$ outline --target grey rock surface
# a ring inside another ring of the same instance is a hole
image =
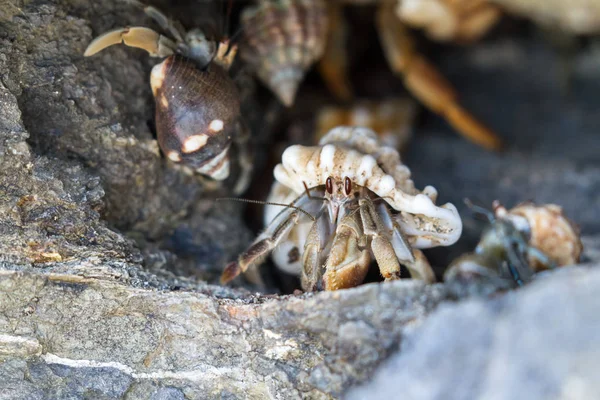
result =
[[[339,292],[292,296],[258,295],[242,289],[211,285],[222,269],[251,240],[237,203],[214,203],[226,190],[210,191],[207,185],[168,166],[158,151],[148,122],[152,119],[152,99],[147,79],[154,62],[142,51],[116,46],[89,60],[81,56],[92,37],[115,27],[149,23],[138,10],[123,1],[39,0],[0,0],[0,399],[131,399],[340,398],[348,388],[369,381],[383,360],[400,349],[389,365],[402,365],[401,375],[384,366],[378,376],[392,377],[392,384],[410,378],[414,397],[449,393],[487,395],[491,398],[521,398],[521,394],[598,395],[590,381],[598,349],[598,321],[592,310],[597,308],[598,271],[582,270],[557,271],[516,292],[457,304],[448,302],[475,293],[413,282],[368,285]],[[505,154],[491,156],[461,139],[437,118],[424,118],[406,156],[418,186],[436,185],[442,200],[460,205],[465,196],[489,205],[496,197],[509,206],[524,199],[559,203],[584,230],[587,260],[598,260],[600,196],[598,111],[593,100],[597,97],[600,59],[592,48],[576,55],[572,97],[564,97],[557,84],[559,63],[551,51],[536,39],[492,39],[470,49],[445,48],[434,60],[458,88],[466,106],[503,135],[512,145]],[[454,250],[428,253],[442,268],[450,257],[473,248],[481,227],[465,217],[465,237]],[[188,24],[203,15],[203,1],[172,7]],[[377,385],[354,394],[390,389],[385,378],[376,378]],[[249,103],[243,106],[258,124],[262,113]],[[257,173],[259,183],[268,188],[269,170]],[[384,77],[374,77],[394,89]],[[430,319],[427,315],[444,303]]]
[[[211,398],[267,399],[326,398],[339,397],[345,389],[368,378],[381,359],[398,346],[404,327],[419,321],[444,298],[443,286],[406,281],[386,285],[370,284],[353,290],[294,296],[259,296],[236,300],[219,298],[200,293],[138,289],[107,279],[97,279],[55,274],[24,273],[5,271],[0,276],[0,398],[13,399],[114,398],[135,399],[147,398],[149,392],[158,398],[177,398],[204,399]]]
[[[523,290],[515,291],[493,300],[471,300],[458,304],[441,306],[421,325],[405,335],[400,351],[383,364],[368,384],[351,390],[346,396],[348,400],[405,398],[415,400],[491,399],[496,400],[523,399],[533,400],[560,399],[600,399],[600,372],[597,367],[600,354],[600,300],[597,295],[600,284],[600,271],[595,264],[595,269],[570,268],[542,277]]]
[[[161,155],[148,124],[152,119],[153,109],[148,73],[154,62],[143,51],[117,46],[86,60],[82,53],[93,37],[115,27],[149,23],[140,10],[127,2],[31,1],[22,4],[3,0],[0,9],[5,10],[0,21],[0,78],[4,91],[4,129],[0,134],[9,139],[4,151],[3,162],[12,167],[1,172],[13,175],[11,187],[27,186],[19,183],[28,164],[32,174],[48,179],[55,178],[75,204],[88,202],[107,224],[136,239],[148,268],[169,268],[178,274],[193,275],[208,280],[215,280],[222,266],[236,255],[250,239],[250,233],[240,221],[241,205],[234,203],[215,203],[215,197],[228,195],[227,191],[210,192],[199,180],[169,166]],[[24,218],[55,218],[55,224],[72,223],[61,219],[65,204],[44,213],[36,202],[20,201],[35,214]],[[14,197],[35,196],[33,192],[25,187],[10,194]],[[214,239],[227,234],[227,242]],[[76,232],[79,238],[93,233]],[[38,192],[45,193],[48,189],[40,187]]]

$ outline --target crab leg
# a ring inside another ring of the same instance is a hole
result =
[[[328,3],[328,30],[325,50],[321,59],[318,65],[319,71],[330,91],[340,100],[349,101],[353,96],[348,76],[348,63],[346,51],[347,27],[343,18],[341,4]]]
[[[374,205],[372,201],[368,199],[361,199],[359,202],[361,220],[363,225],[363,230],[365,235],[371,237],[371,247],[381,273],[385,280],[393,280],[400,279],[400,266],[399,259],[396,255],[391,242],[386,235],[386,230],[381,219],[377,213]]]
[[[506,256],[508,260],[507,264],[508,270],[510,274],[518,285],[521,286],[526,282],[530,281],[533,275],[533,270],[530,266],[526,258],[526,253],[529,246],[524,242],[520,240],[515,241],[505,237],[504,246],[506,250]]]
[[[370,262],[370,256],[367,248],[366,237],[362,233],[360,218],[356,213],[350,213],[343,218],[338,225],[335,233],[335,237],[325,265],[325,273],[323,279],[325,290],[335,290],[354,287],[362,283],[368,271]]]
[[[305,193],[297,198],[272,219],[263,233],[261,233],[245,252],[240,255],[237,262],[232,262],[227,265],[221,277],[221,283],[224,284],[232,280],[241,273],[246,271],[252,266],[258,265],[271,251],[287,238],[290,232],[298,223],[306,221],[307,218],[313,218],[310,213],[317,213],[318,216],[323,204],[313,201],[313,198]]]
[[[247,125],[240,120],[237,131],[239,134],[234,137],[234,142],[236,145],[239,155],[240,170],[240,174],[232,192],[236,195],[243,193],[248,187],[251,181],[254,164],[253,163],[253,156],[249,148],[250,131]]]
[[[385,231],[392,232],[391,244],[395,254],[401,264],[405,266],[409,271],[412,278],[422,280],[428,283],[435,283],[435,275],[428,261],[422,251],[412,248],[405,237],[399,224],[394,219],[384,203],[378,205],[377,210]]]
[[[379,8],[377,14],[378,29],[384,51],[390,65],[394,71],[402,76],[408,90],[426,106],[436,113],[442,116],[462,135],[474,143],[491,150],[498,150],[502,148],[502,143],[499,137],[486,127],[460,106],[455,92],[451,85],[428,61],[416,52],[408,31],[396,18],[393,2],[383,2]]]
[[[221,284],[228,283],[241,273],[247,271],[251,266],[259,264],[277,245],[287,237],[294,226],[299,222],[300,216],[300,212],[294,209],[289,209],[283,211],[284,217],[282,221],[278,216],[244,253],[240,255],[238,261],[228,264],[223,273],[220,280]]]
[[[322,278],[324,270],[323,265],[323,251],[327,244],[328,239],[330,235],[330,225],[327,216],[321,216],[314,222],[308,235],[302,256],[301,286],[306,291],[322,290]]]
[[[184,42],[183,36],[185,32],[177,26],[175,22],[170,19],[162,12],[158,9],[152,6],[143,3],[136,0],[128,0],[136,6],[142,8],[146,15],[152,19],[160,26],[163,31],[168,32],[175,38],[177,42]]]
[[[84,56],[91,56],[99,52],[112,45],[124,43],[127,46],[144,49],[153,57],[165,57],[173,54],[176,47],[175,43],[166,37],[158,33],[151,29],[143,27],[128,27],[126,28],[121,28],[107,32],[94,39],[85,50]]]

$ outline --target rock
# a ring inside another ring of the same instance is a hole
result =
[[[215,398],[286,399],[339,397],[345,388],[366,380],[382,358],[398,345],[403,328],[419,321],[445,297],[441,285],[427,285],[411,281],[367,285],[351,290],[294,296],[246,296],[237,300],[221,298],[209,292],[160,291],[134,288],[110,279],[85,278],[67,275],[3,271],[0,275],[0,355],[0,398],[55,399],[84,397],[137,399],[146,397],[151,391],[154,395],[200,399]],[[26,347],[13,346],[16,342],[27,343]]]
[[[546,389],[590,397],[597,393],[589,378],[595,364],[587,364],[597,353],[592,342],[599,325],[592,310],[599,272],[579,269],[553,272],[521,290],[489,299],[462,300],[478,292],[408,281],[367,285],[339,292],[285,296],[256,294],[244,289],[212,285],[224,267],[251,239],[238,203],[214,202],[228,191],[210,191],[209,185],[168,166],[158,151],[151,128],[152,98],[147,80],[154,61],[141,51],[117,45],[90,60],[81,56],[92,37],[118,26],[149,24],[140,11],[123,1],[35,0],[24,2],[0,0],[0,399],[51,399],[340,398],[349,388],[369,381],[379,365],[402,345],[392,362],[408,366],[391,384],[411,377],[405,387],[425,396],[442,387],[448,393],[516,397]],[[599,115],[592,102],[598,91],[598,57],[591,49],[576,55],[574,91],[568,102],[557,88],[556,78],[560,63],[537,38],[494,38],[474,48],[443,48],[433,59],[458,87],[465,105],[509,140],[512,146],[503,154],[488,154],[457,137],[439,118],[424,118],[406,157],[418,187],[431,184],[439,188],[440,200],[460,204],[465,195],[488,205],[497,198],[508,206],[525,199],[560,203],[586,234],[586,262],[597,260],[599,182],[596,130]],[[273,147],[263,116],[275,120],[282,107],[264,113],[257,102],[245,101],[243,106],[260,135],[258,150]],[[480,230],[473,220],[465,217],[465,239],[451,251],[429,253],[441,270],[454,255],[472,249]],[[366,69],[355,69],[365,86],[378,82],[392,91],[401,86],[401,79],[376,73],[364,77]],[[206,16],[198,2],[182,2],[172,14],[193,22],[196,16]],[[256,186],[269,187],[271,170],[256,170]],[[273,161],[266,150],[256,154],[263,164]],[[300,93],[299,104],[321,105],[326,100],[305,101]],[[313,111],[308,108],[295,111],[312,118]],[[517,367],[500,374],[508,361]],[[434,378],[426,368],[440,372]]]
[[[150,68],[155,60],[142,56],[143,51],[115,46],[96,57],[83,58],[83,50],[94,36],[114,27],[148,23],[140,9],[130,4],[109,0],[91,6],[75,1],[33,1],[18,9],[11,1],[0,1],[0,8],[9,11],[0,15],[0,81],[2,85],[2,140],[7,140],[1,173],[11,177],[4,206],[12,219],[3,221],[5,235],[16,235],[9,226],[21,217],[23,229],[41,228],[44,233],[60,237],[68,225],[70,243],[102,245],[109,241],[127,241],[103,227],[101,233],[92,221],[101,217],[109,227],[125,232],[142,250],[109,244],[115,254],[105,256],[134,259],[153,270],[167,269],[178,274],[216,281],[224,265],[236,256],[250,239],[250,233],[240,220],[242,207],[236,203],[216,203],[214,198],[228,195],[227,191],[211,192],[198,180],[168,166],[159,151],[148,124],[152,119],[152,99],[149,83]],[[27,239],[34,261],[57,261],[68,258],[76,251],[63,245],[46,243],[29,231],[20,231],[19,235]],[[6,256],[17,262],[13,251]],[[4,242],[15,250],[16,243]],[[75,210],[80,204],[87,209]],[[33,183],[25,183],[25,179],[33,179]]]
[[[597,265],[590,268],[565,268],[541,279],[522,289],[491,300],[472,300],[459,304],[440,306],[423,324],[407,333],[403,340],[401,350],[382,365],[368,384],[351,390],[345,398],[352,400],[396,398],[400,396],[413,400],[494,399],[589,399],[600,398],[600,374],[595,366],[600,355],[600,300],[596,294],[600,285],[600,271]]]

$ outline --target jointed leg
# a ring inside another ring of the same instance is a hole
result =
[[[132,27],[130,28],[122,28],[107,32],[94,39],[89,45],[85,51],[84,56],[91,56],[114,44],[124,44],[131,47],[140,48],[146,50],[152,57],[165,57],[173,54],[176,48],[176,44],[172,41],[164,36],[159,34],[151,29],[143,27]]]
[[[354,287],[362,283],[369,269],[370,259],[369,253],[367,249],[367,238],[362,233],[361,225],[359,217],[356,213],[350,213],[343,218],[337,227],[334,240],[325,265],[325,273],[323,279],[326,290],[335,290]]]
[[[340,4],[330,4],[328,8],[328,29],[326,47],[322,57],[318,65],[320,73],[329,89],[337,98],[348,102],[353,96],[348,76],[348,63],[346,51],[347,27],[344,20],[342,9]]]
[[[319,216],[312,226],[306,241],[302,257],[302,263],[301,284],[304,291],[313,291],[322,289],[322,279],[324,270],[323,261],[323,251],[327,245],[327,241],[330,235],[329,222],[327,216]]]
[[[527,246],[527,255],[528,259],[532,259],[538,262],[544,266],[549,269],[553,269],[557,267],[556,263],[542,251],[532,246]]]
[[[223,273],[220,280],[222,284],[228,283],[241,273],[246,271],[250,266],[258,264],[283,240],[287,237],[289,233],[296,225],[300,219],[300,212],[291,208],[278,215],[265,230],[245,252],[240,255],[238,261],[228,264]]]
[[[377,213],[386,232],[391,232],[391,244],[394,252],[400,263],[408,269],[412,278],[422,280],[428,283],[435,283],[435,275],[428,261],[425,256],[420,250],[412,248],[403,234],[400,226],[390,213],[384,203],[377,205]]]
[[[531,280],[534,272],[530,266],[526,257],[527,247],[528,247],[526,243],[519,241],[507,240],[504,244],[506,250],[508,269],[509,273],[516,283],[520,286]]]
[[[433,283],[436,281],[434,272],[430,264],[425,256],[421,250],[417,249],[413,249],[413,253],[415,261],[413,262],[406,262],[402,263],[407,267],[411,275],[411,278],[421,280],[427,283]]]
[[[239,124],[238,134],[234,139],[236,146],[240,168],[240,175],[232,192],[236,195],[243,193],[248,187],[252,178],[253,166],[253,156],[249,146],[250,132],[247,126],[242,121]]]
[[[185,32],[178,22],[174,21],[170,19],[162,12],[158,9],[153,6],[150,6],[136,0],[130,0],[128,1],[138,7],[142,8],[146,15],[153,19],[161,28],[164,32],[168,32],[177,42],[183,42],[184,38]]]
[[[402,76],[406,86],[425,106],[442,116],[462,135],[471,141],[488,149],[499,150],[502,146],[501,139],[460,106],[455,92],[450,83],[425,59],[416,52],[408,31],[395,16],[393,2],[383,2],[378,11],[378,29],[384,50],[389,63],[393,70],[398,74]]]
[[[393,280],[400,279],[400,264],[398,258],[395,253],[392,244],[388,238],[387,232],[382,221],[378,214],[372,201],[365,199],[359,200],[360,214],[364,235],[371,238],[371,247],[381,273],[385,280]]]

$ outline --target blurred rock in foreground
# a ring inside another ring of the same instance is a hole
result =
[[[473,300],[453,305],[444,305],[431,314],[425,323],[405,336],[401,350],[382,365],[370,383],[349,392],[347,399],[355,400],[404,398],[414,400],[436,400],[483,399],[497,400],[522,399],[535,400],[558,399],[600,399],[600,372],[597,365],[600,354],[600,299],[597,292],[600,288],[600,270],[566,268],[543,278],[523,289],[489,301]]]

